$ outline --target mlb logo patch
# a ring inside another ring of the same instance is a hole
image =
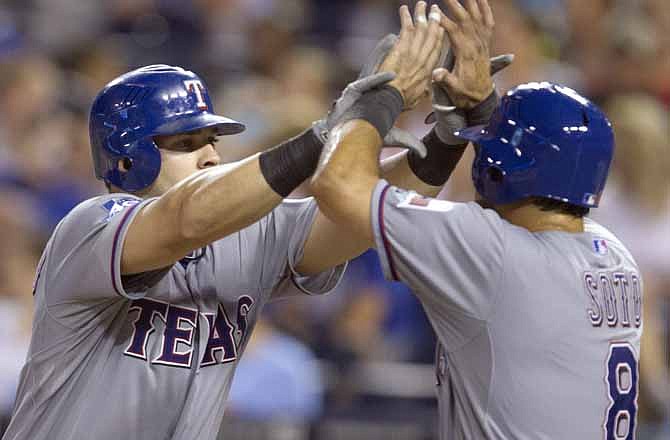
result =
[[[599,255],[604,256],[608,254],[608,245],[606,240],[604,239],[594,239],[593,241],[594,251]]]
[[[127,208],[139,204],[140,200],[129,198],[122,198],[120,199],[111,200],[103,204],[103,208],[108,211],[108,215],[106,220],[109,220],[122,211]]]
[[[588,205],[591,206],[595,206],[599,204],[600,200],[602,194],[596,194],[586,193],[583,198],[583,202]]]

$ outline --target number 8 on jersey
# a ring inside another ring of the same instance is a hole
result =
[[[605,440],[630,440],[634,438],[637,408],[638,380],[638,363],[631,345],[627,343],[611,343],[607,363],[606,381],[608,394],[611,403],[607,411],[605,425]]]

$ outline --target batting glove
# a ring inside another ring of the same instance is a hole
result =
[[[397,41],[398,37],[393,34],[389,34],[378,43],[360,72],[358,79],[347,86],[340,97],[336,100],[326,117],[314,123],[313,128],[316,135],[324,144],[327,140],[329,132],[340,122],[342,117],[363,94],[378,87],[385,85],[395,78],[395,74],[391,72],[376,73],[386,57]],[[403,130],[392,128],[384,139],[384,145],[404,147],[416,152],[421,157],[425,157],[427,153],[426,147],[418,138]]]
[[[453,133],[469,126],[478,125],[487,122],[495,109],[498,96],[494,92],[491,96],[495,102],[491,103],[488,99],[478,106],[468,111],[456,107],[443,87],[434,82],[433,87],[433,111],[426,119],[427,124],[437,123],[435,127],[435,131],[440,140],[446,145],[460,148],[464,144],[463,139],[456,137]],[[493,76],[510,65],[514,58],[514,54],[506,54],[491,58],[491,75]],[[448,70],[453,70],[455,58],[451,48],[446,55],[443,65]]]

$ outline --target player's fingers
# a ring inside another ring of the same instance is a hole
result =
[[[423,60],[430,58],[433,52],[437,52],[437,57],[439,58],[444,35],[444,30],[440,25],[442,14],[438,6],[433,4],[429,17],[429,24],[426,38],[421,49],[420,59]],[[428,64],[424,64],[432,70],[435,66],[431,60]]]
[[[453,88],[457,85],[458,81],[458,77],[447,70],[443,68],[439,68],[434,70],[432,74],[432,78],[434,82],[447,87],[448,88]]]
[[[427,3],[424,1],[420,1],[415,5],[414,17],[414,21],[417,26],[421,25],[423,26],[427,26],[427,16],[426,18]]]
[[[449,11],[453,16],[457,22],[462,22],[468,19],[469,17],[468,11],[462,6],[458,0],[445,0],[445,4],[447,5]]]
[[[431,71],[435,69],[442,61],[441,56],[443,49],[442,47],[445,42],[444,39],[444,30],[439,27],[438,34],[436,37],[436,43],[433,47],[429,54],[427,59],[426,64]]]
[[[446,16],[447,15],[442,14],[441,23],[440,23],[443,28],[449,34],[450,38],[454,35],[460,31],[459,27],[456,23]]]
[[[402,5],[399,10],[399,14],[401,25],[401,27],[397,43],[391,53],[395,55],[396,63],[405,57],[412,44],[415,28],[410,11],[407,5]]]
[[[400,8],[399,13],[401,25],[401,30],[399,36],[400,41],[406,40],[411,34],[414,30],[414,26],[411,14],[407,5],[402,5]]]
[[[440,8],[438,4],[433,4],[431,7],[430,12],[428,17],[430,24],[429,26],[433,24],[435,24],[440,25],[443,17],[444,17],[444,14]]]
[[[495,24],[493,12],[488,0],[478,0],[479,8],[482,14],[482,17],[485,25],[490,28],[493,28]]]
[[[430,15],[436,18],[431,18],[431,28],[429,32],[429,40],[426,45],[428,51],[427,59],[425,64],[431,72],[442,63],[445,50],[445,46],[446,42],[445,37],[445,32],[436,19],[439,13],[441,18],[442,13],[436,5],[434,10],[435,14],[432,11]]]
[[[465,2],[466,8],[472,19],[477,22],[481,22],[482,20],[482,14],[478,5],[478,2],[475,0],[465,0]]]
[[[427,5],[425,1],[419,1],[415,7],[414,16],[415,31],[412,46],[412,53],[419,53],[425,41],[427,35],[428,27],[428,22],[426,14]]]

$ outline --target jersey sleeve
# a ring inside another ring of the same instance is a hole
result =
[[[134,217],[144,206],[156,199],[143,200],[127,194],[112,194],[88,200],[79,205],[65,217],[57,227],[53,235],[49,246],[46,265],[43,269],[46,283],[47,300],[49,304],[57,304],[71,301],[120,297],[135,299],[141,298],[148,287],[147,283],[155,283],[156,273],[151,272],[123,278],[120,273],[122,248],[128,228]]]
[[[304,276],[297,272],[296,267],[302,259],[305,245],[318,211],[318,207],[314,197],[304,199],[286,199],[276,210],[275,221],[279,223],[277,230],[289,230],[286,259],[287,259],[286,277],[273,297],[282,297],[300,294],[315,295],[325,294],[333,290],[341,279],[346,269],[347,263],[335,267],[316,275]]]
[[[484,209],[476,203],[456,203],[423,197],[415,193],[394,187],[381,180],[374,191],[371,203],[371,216],[376,245],[386,278],[405,282],[423,302],[427,301],[447,314],[451,312],[457,312],[479,320],[486,320],[490,315],[502,274],[504,246],[504,225],[502,219],[492,210]]]

